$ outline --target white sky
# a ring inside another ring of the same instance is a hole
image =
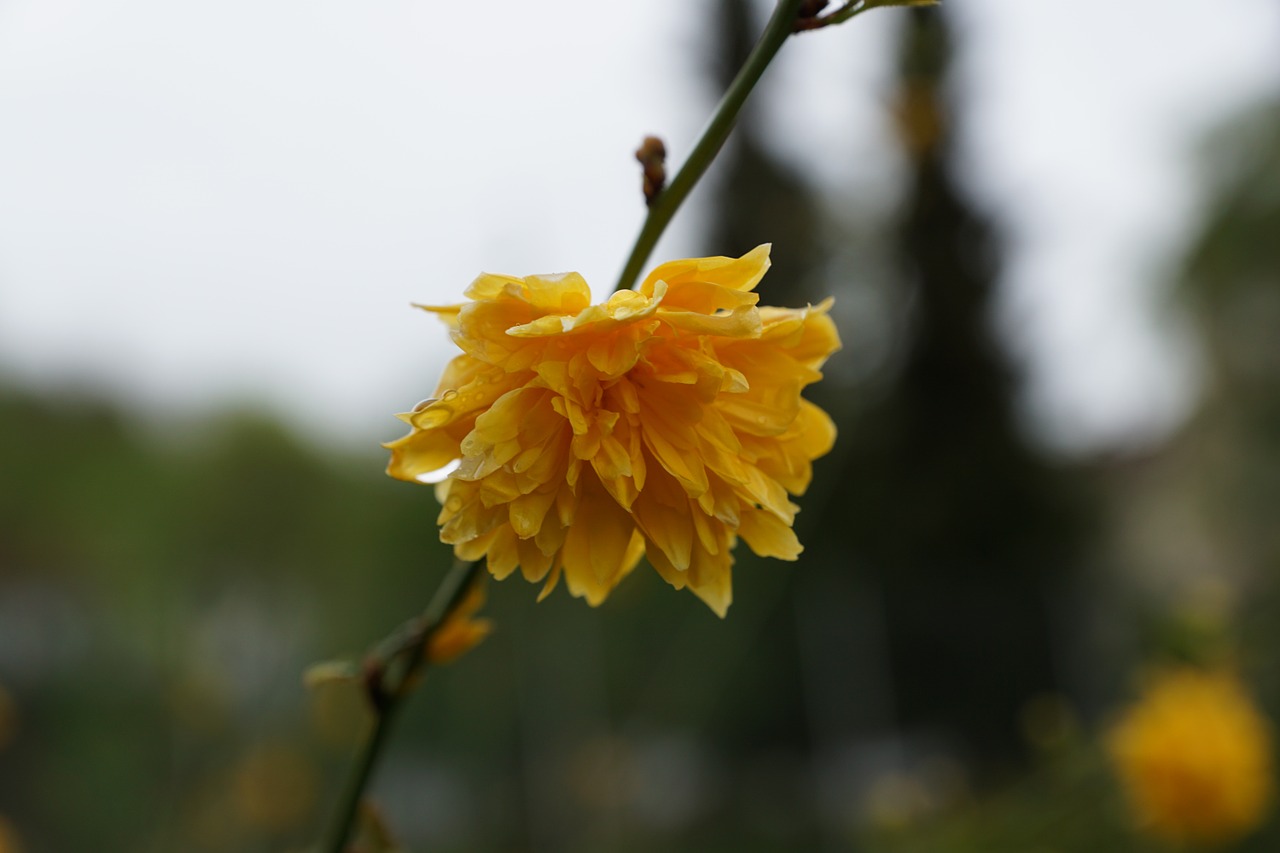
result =
[[[90,387],[165,411],[202,413],[228,401],[262,402],[317,437],[370,444],[399,434],[391,415],[429,394],[449,349],[442,327],[407,303],[453,301],[479,270],[519,274],[579,269],[600,292],[609,290],[643,215],[632,151],[644,133],[659,132],[678,160],[707,116],[713,97],[699,77],[703,4],[682,0],[607,4],[578,0],[444,4],[421,1],[173,0],[10,0],[0,6],[0,377],[35,385]],[[1003,319],[1034,370],[1033,417],[1063,447],[1083,447],[1165,423],[1185,405],[1185,366],[1172,359],[1143,311],[1162,270],[1162,251],[1191,227],[1195,198],[1187,165],[1200,133],[1280,82],[1280,5],[1273,0],[1071,0],[950,0],[968,38],[962,71],[973,110],[967,138],[967,182],[997,209],[1016,241]],[[845,152],[819,161],[816,178],[873,188],[893,163],[884,152],[883,104],[895,9],[789,43],[761,94],[779,112],[777,145]],[[717,252],[699,241],[697,204],[678,219],[654,259]]]

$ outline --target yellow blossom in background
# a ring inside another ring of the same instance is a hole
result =
[[[1154,834],[1176,842],[1219,842],[1236,838],[1259,826],[1265,815],[1273,790],[1271,729],[1239,682],[1229,675],[1186,668],[1161,674],[1112,730],[1107,746],[1140,827]]]
[[[828,313],[830,302],[797,310],[759,307],[754,289],[769,267],[767,245],[740,257],[672,261],[655,269],[636,290],[614,293],[604,304],[592,305],[587,283],[576,273],[521,278],[483,274],[470,285],[467,304],[428,308],[449,322],[453,339],[462,351],[447,367],[434,397],[403,416],[413,432],[389,445],[391,476],[439,484],[441,537],[464,560],[487,558],[488,568],[500,580],[519,568],[530,582],[545,581],[544,596],[563,576],[571,593],[598,605],[643,556],[676,589],[688,587],[722,617],[731,602],[732,550],[739,536],[759,555],[794,561],[802,549],[791,527],[798,508],[788,497],[803,493],[812,478],[811,462],[831,449],[836,429],[826,413],[800,396],[803,388],[821,378],[820,367],[840,342]]]
[[[23,849],[19,843],[17,834],[8,820],[0,815],[0,853],[22,853]]]
[[[473,583],[459,604],[430,636],[427,643],[426,658],[431,664],[445,664],[454,660],[474,647],[492,632],[492,621],[485,619],[474,619],[475,615],[485,602],[485,591],[483,583]]]
[[[295,827],[310,816],[318,795],[317,770],[304,753],[293,746],[278,742],[265,742],[254,746],[240,761],[234,769],[231,790],[236,817],[243,825],[270,832],[283,832]]]

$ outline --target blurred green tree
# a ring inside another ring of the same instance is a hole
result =
[[[857,291],[895,289],[889,299],[902,310],[883,312],[891,358],[881,358],[879,371],[853,388],[839,385],[849,362],[833,358],[834,383],[813,389],[820,405],[842,416],[838,450],[818,465],[818,479],[803,503],[807,550],[800,569],[813,611],[800,613],[801,632],[817,633],[813,680],[829,685],[818,693],[846,708],[845,720],[823,713],[830,736],[867,734],[870,727],[898,726],[907,732],[936,736],[986,769],[1020,752],[1019,711],[1036,694],[1062,689],[1057,643],[1074,641],[1057,634],[1064,604],[1055,604],[1054,591],[1077,565],[1087,533],[1077,477],[1046,461],[1016,426],[1017,372],[994,330],[993,303],[999,283],[1001,244],[992,226],[956,184],[948,71],[953,47],[946,17],[933,9],[905,14],[894,114],[907,173],[900,215],[879,234],[891,268],[888,282],[839,282],[831,271],[844,255],[875,277],[887,257],[873,254],[864,235],[836,232],[828,201],[772,152],[762,134],[763,114],[749,113],[721,164],[711,243],[728,255],[769,239],[775,240],[775,276],[765,286],[790,290],[769,300],[783,305],[829,293],[862,301]],[[750,46],[749,3],[721,0],[716,9],[720,82]],[[841,625],[840,600],[847,620],[879,616],[887,662],[852,664],[875,639],[869,629]],[[875,698],[876,677],[888,678],[888,695]],[[880,704],[878,717],[857,705]],[[853,682],[842,691],[831,681]]]

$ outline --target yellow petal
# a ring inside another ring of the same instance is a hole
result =
[[[732,601],[731,569],[733,560],[728,546],[718,554],[712,555],[698,544],[693,551],[693,558],[688,575],[688,585],[692,592],[712,609],[719,617],[724,618]]]
[[[443,431],[416,431],[396,441],[383,445],[392,452],[386,472],[391,476],[403,480],[414,481],[424,475],[428,476],[442,469],[460,456],[459,441]]]
[[[593,606],[599,604],[631,567],[627,562],[635,528],[633,517],[610,498],[593,474],[584,478],[584,487],[575,522],[568,530],[562,552],[565,579],[572,595],[586,598]]]
[[[672,309],[677,309],[704,314],[712,314],[718,311],[729,311],[746,307],[753,307],[758,303],[759,295],[755,293],[732,288],[706,281],[684,281],[670,286],[663,302],[663,314]]]
[[[492,632],[492,624],[489,620],[473,618],[485,602],[485,587],[482,579],[478,582],[474,582],[463,599],[448,617],[433,631],[428,639],[425,653],[428,661],[434,665],[449,663],[474,647]]]
[[[742,512],[738,533],[757,555],[763,557],[771,557],[791,561],[796,560],[803,549],[791,527],[771,513],[752,509]]]
[[[682,571],[689,567],[695,533],[692,518],[692,510],[687,496],[673,477],[665,471],[653,470],[658,466],[650,466],[651,471],[646,488],[640,492],[632,506],[636,522],[647,538],[661,550],[674,569]]]
[[[764,243],[740,258],[713,257],[683,260],[665,263],[652,271],[637,289],[645,295],[652,295],[658,282],[665,282],[669,287],[689,282],[706,282],[744,291],[753,290],[770,266],[769,256],[770,246]]]
[[[687,335],[708,335],[737,338],[752,338],[760,336],[762,327],[758,311],[753,307],[736,308],[726,313],[709,315],[687,311],[660,311],[660,319],[668,325]]]
[[[554,488],[545,491],[531,493],[514,498],[509,504],[510,524],[517,536],[526,539],[536,535],[541,528],[547,512],[554,503],[556,495]]]
[[[533,306],[560,314],[575,314],[590,306],[590,288],[581,275],[575,272],[559,274],[529,276],[524,279],[525,287],[524,296]]]

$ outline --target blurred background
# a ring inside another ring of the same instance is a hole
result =
[[[640,569],[599,609],[513,581],[489,586],[496,633],[455,666],[432,672],[404,715],[373,793],[407,851],[1055,851],[1172,849],[1136,817],[1108,759],[1108,734],[1154,671],[1177,664],[1230,673],[1268,719],[1280,715],[1280,175],[1280,8],[1268,0],[1033,3],[956,0],[942,10],[884,11],[791,41],[750,105],[737,134],[653,259],[741,252],[772,241],[774,266],[760,288],[763,303],[797,306],[833,294],[844,346],[810,396],[838,419],[842,436],[801,503],[802,561],[784,566],[741,551],[727,620]],[[442,327],[407,304],[453,302],[480,269],[519,275],[576,268],[606,294],[644,214],[633,150],[646,132],[662,135],[677,164],[761,27],[770,4],[727,0],[638,4],[423,4],[13,1],[0,9],[0,851],[302,851],[325,821],[366,720],[353,687],[302,688],[309,663],[358,653],[424,604],[448,567],[431,490],[386,479],[379,443],[400,435],[392,415],[431,393],[450,348]],[[1277,850],[1280,826],[1258,808],[1241,826],[1204,840],[1239,850]]]

